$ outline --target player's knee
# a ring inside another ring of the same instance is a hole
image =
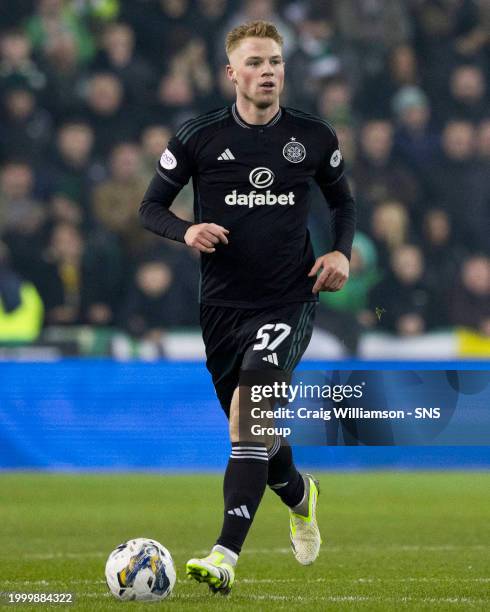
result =
[[[230,439],[232,443],[242,442],[246,442],[264,445],[270,451],[275,447],[277,437],[275,431],[273,419],[270,418],[270,405],[267,400],[257,403],[250,400],[250,388],[241,386],[236,389],[231,403],[230,410],[229,427]]]

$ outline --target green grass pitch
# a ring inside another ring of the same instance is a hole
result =
[[[266,493],[240,560],[234,590],[230,597],[211,596],[206,586],[185,580],[184,565],[188,557],[206,553],[218,533],[222,510],[220,475],[158,475],[154,474],[72,475],[0,473],[0,592],[75,592],[76,604],[62,609],[95,611],[164,609],[197,611],[224,610],[347,610],[490,610],[490,473],[375,472],[371,473],[319,473],[321,488],[319,517],[324,543],[318,562],[309,567],[298,566],[289,549],[287,511],[271,491]],[[108,594],[104,579],[105,560],[110,551],[123,540],[142,536],[155,538],[169,548],[175,560],[178,580],[172,597],[158,604],[119,603]],[[2,606],[20,610],[56,609],[56,605],[6,605],[4,596]]]

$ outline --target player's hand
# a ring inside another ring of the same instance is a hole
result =
[[[333,251],[316,259],[315,263],[308,275],[310,277],[315,276],[321,268],[322,270],[317,279],[311,292],[316,293],[320,291],[327,291],[334,292],[340,290],[345,284],[349,276],[349,261],[345,255],[338,251]]]
[[[228,241],[227,235],[230,231],[221,226],[213,223],[203,223],[193,225],[187,229],[184,238],[186,244],[191,247],[195,248],[204,253],[214,253],[216,250],[215,245],[220,242],[226,245]]]

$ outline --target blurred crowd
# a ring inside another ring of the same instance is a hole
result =
[[[322,295],[318,324],[340,336],[353,354],[364,330],[381,330],[407,337],[459,325],[490,336],[490,3],[486,0],[114,0],[17,0],[0,19],[0,340],[34,340],[43,326],[85,324],[122,329],[136,338],[157,339],[169,328],[198,325],[198,256],[187,248],[151,235],[139,226],[138,205],[170,135],[187,118],[234,101],[234,90],[225,77],[224,34],[243,21],[265,19],[274,22],[284,37],[287,81],[282,104],[319,114],[336,128],[359,211],[349,283],[341,293]],[[315,191],[312,198],[311,231],[317,251],[329,249],[328,208]],[[172,206],[177,215],[192,220],[192,188],[187,186]]]

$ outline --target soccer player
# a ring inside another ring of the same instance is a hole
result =
[[[224,478],[224,516],[221,534],[208,557],[187,561],[187,576],[208,584],[213,592],[228,593],[233,585],[237,559],[267,484],[289,508],[291,546],[298,562],[307,566],[318,557],[321,540],[316,518],[318,483],[312,476],[298,473],[287,441],[278,437],[250,440],[239,423],[239,396],[246,397],[239,379],[244,372],[265,370],[287,375],[296,367],[310,340],[318,291],[339,291],[347,280],[355,223],[355,206],[344,174],[343,161],[336,134],[326,121],[301,111],[279,106],[284,80],[282,38],[273,24],[260,21],[238,26],[226,35],[227,75],[236,88],[236,103],[186,121],[170,140],[142,202],[140,212],[143,226],[161,236],[186,243],[201,252],[200,316],[208,366],[220,403],[228,418],[232,450]],[[334,236],[333,250],[315,259],[307,228],[309,184],[316,180],[331,210]],[[176,217],[169,209],[178,192],[193,177],[195,224]]]

